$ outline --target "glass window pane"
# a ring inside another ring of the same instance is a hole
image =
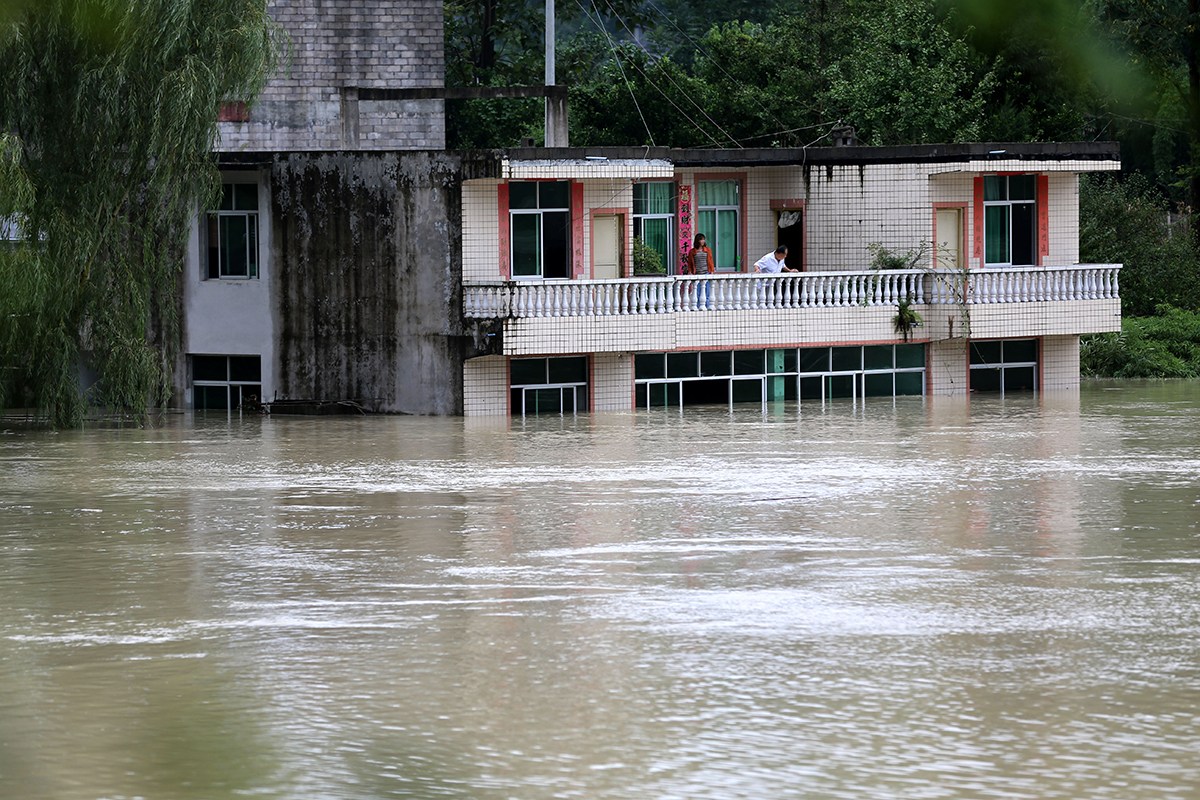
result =
[[[524,412],[523,404],[524,398],[524,390],[519,388],[514,388],[510,390],[510,413],[515,416],[521,416]]]
[[[542,209],[570,209],[570,183],[566,181],[553,181],[551,182],[541,182],[537,183],[539,194],[538,207]]]
[[[694,234],[704,234],[708,243],[708,247],[712,248],[715,240],[716,232],[716,213],[713,211],[700,211],[697,216],[697,222],[698,226]]]
[[[667,358],[667,376],[674,378],[696,377],[699,375],[698,354],[694,353],[668,353]]]
[[[254,278],[258,278],[258,270],[257,257],[258,253],[257,230],[257,223],[258,219],[257,214],[247,214],[247,221],[248,230],[247,265],[247,271],[248,277]]]
[[[738,206],[738,182],[734,180],[718,180],[716,181],[700,181],[698,187],[697,205],[701,207],[708,206]]]
[[[635,354],[634,358],[635,372],[635,379],[641,380],[666,377],[664,354],[650,353],[652,354]]]
[[[909,345],[899,345],[895,346],[895,364],[897,368],[925,367],[925,346],[922,344],[911,344]]]
[[[1036,264],[1036,238],[1035,205],[1031,203],[1018,203],[1011,207],[1012,241],[1012,264],[1016,265],[1029,266]]]
[[[548,383],[585,383],[587,379],[587,357],[579,357],[553,358],[548,360]]]
[[[891,369],[893,366],[893,346],[888,345],[886,346],[868,346],[864,347],[864,359],[865,369],[870,370]]]
[[[895,393],[897,396],[906,395],[922,395],[925,376],[925,372],[900,372],[895,374]]]
[[[972,341],[970,347],[970,364],[997,364],[1001,362],[1001,343],[997,341]]]
[[[195,410],[229,410],[229,387],[223,386],[193,386],[193,402]]]
[[[233,185],[233,210],[258,211],[258,187],[257,183],[239,183]]]
[[[795,349],[776,349],[766,351],[767,373],[774,373],[797,372],[797,358]]]
[[[749,380],[742,379],[731,381],[732,402],[762,402],[764,388],[763,379]]]
[[[1002,342],[1003,358],[1005,363],[1037,362],[1037,340],[1031,339],[1024,340],[1013,340]]]
[[[249,239],[247,228],[247,217],[243,215],[227,215],[219,217],[219,224],[221,271],[221,276],[248,277],[248,268]]]
[[[229,356],[230,376],[231,381],[256,383],[261,381],[261,356],[256,356]]]
[[[1004,383],[1003,388],[1005,392],[1024,391],[1033,391],[1035,387],[1035,367],[1011,367],[1004,369]]]
[[[633,210],[635,214],[674,214],[674,183],[666,181],[658,181],[634,184],[634,205]]]
[[[855,383],[853,375],[843,375],[841,376],[829,376],[825,378],[827,393],[827,397],[832,398],[848,398],[854,396]]]
[[[802,372],[825,372],[830,370],[830,348],[808,348],[800,350],[797,371]]]
[[[735,351],[733,355],[734,367],[734,374],[744,375],[749,374],[762,374],[765,372],[764,365],[764,350],[750,350],[748,351]]]
[[[706,376],[727,376],[731,374],[730,365],[730,353],[727,351],[709,351],[700,353],[701,363],[701,375]]]
[[[208,253],[206,277],[210,279],[220,278],[220,246],[219,217],[213,213],[207,217],[207,249]]]
[[[664,267],[670,265],[669,219],[664,218],[644,220],[640,237],[646,245],[658,254]]]
[[[998,201],[1007,199],[1007,183],[1004,177],[1000,176],[984,176],[984,201]]]
[[[864,375],[865,387],[865,395],[871,397],[888,397],[893,396],[893,373],[877,373]]]
[[[718,269],[737,269],[739,248],[738,239],[738,212],[731,210],[723,210],[717,212],[716,246],[714,256]]]
[[[525,389],[525,414],[561,413],[563,409],[562,402],[562,390],[558,388],[544,388],[540,389]]]
[[[814,376],[799,379],[800,400],[820,400],[823,396],[823,378]]]
[[[541,214],[513,214],[511,218],[512,246],[512,275],[517,276],[540,275],[541,253]]]
[[[1010,264],[1009,238],[1009,206],[988,206],[984,208],[985,222],[985,262],[989,264]]]
[[[510,363],[510,381],[512,386],[547,384],[547,359],[513,359]]]
[[[571,278],[570,227],[570,216],[568,212],[546,212],[541,215],[543,228],[542,232],[544,249],[543,260],[543,278]]]
[[[218,210],[227,211],[234,209],[234,201],[233,184],[225,183],[222,187],[221,201]]]
[[[982,392],[998,392],[1001,388],[1001,381],[1000,383],[1001,371],[999,368],[970,369],[970,387],[971,391]]]
[[[833,371],[856,371],[862,369],[862,347],[833,347],[832,357]]]
[[[1009,194],[1008,199],[1013,201],[1022,200],[1035,200],[1036,188],[1036,175],[1025,175],[1009,176]]]
[[[228,362],[226,356],[214,356],[194,355],[192,361],[193,381],[229,381],[228,368]]]
[[[533,182],[510,182],[509,187],[509,205],[511,209],[537,209],[537,184]]]

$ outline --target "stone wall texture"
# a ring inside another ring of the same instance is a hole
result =
[[[406,150],[438,150],[445,146],[444,101],[439,99],[359,99],[360,91],[441,87],[444,82],[443,3],[439,0],[269,0],[268,8],[290,41],[279,71],[249,110],[249,121],[220,123],[219,151]]]
[[[276,282],[272,297],[277,343],[278,396],[287,398],[355,400],[370,411],[423,414],[461,414],[464,335],[461,311],[460,213],[462,164],[450,153],[363,153],[291,154],[276,156],[271,168],[271,258]]]

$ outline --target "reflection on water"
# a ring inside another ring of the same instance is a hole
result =
[[[923,405],[919,399],[781,409],[702,410],[523,421],[401,418],[180,420],[158,429],[45,433],[7,431],[0,438],[0,797],[9,798],[671,798],[1193,798],[1200,781],[1200,678],[1195,643],[1200,633],[1200,387],[1182,384],[1088,386],[1081,398],[988,398]]]

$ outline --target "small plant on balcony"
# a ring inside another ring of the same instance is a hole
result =
[[[928,244],[924,242],[916,249],[901,253],[892,250],[877,242],[868,244],[868,251],[870,255],[870,268],[877,271],[886,270],[903,270],[918,269],[925,258]]]
[[[903,337],[904,341],[908,342],[913,327],[923,325],[923,319],[919,313],[911,307],[911,298],[905,298],[898,303],[897,312],[893,319],[894,330]]]
[[[642,239],[635,237],[633,241],[633,270],[635,276],[647,276],[666,275],[666,270],[660,253],[645,243]]]

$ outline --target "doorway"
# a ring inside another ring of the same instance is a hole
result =
[[[951,208],[937,208],[935,213],[934,268],[954,271],[958,270],[962,264],[963,224],[963,209],[958,207]]]
[[[801,209],[781,210],[777,212],[777,244],[789,248],[785,261],[788,268],[803,271],[803,222]]]
[[[622,277],[622,217],[618,215],[593,216],[592,222],[593,244],[593,278],[599,280],[614,280]]]

